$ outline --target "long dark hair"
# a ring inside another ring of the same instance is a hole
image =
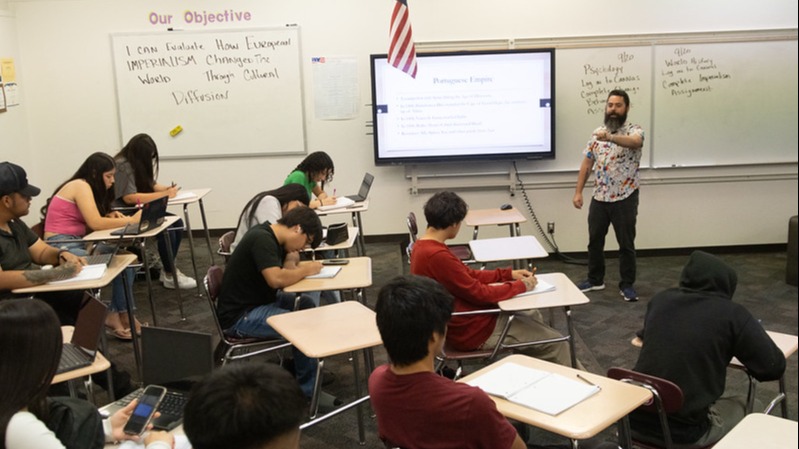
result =
[[[0,380],[0,449],[5,449],[6,433],[9,421],[14,414],[25,408],[42,420],[47,420],[46,394],[54,376],[60,359],[62,347],[62,338],[59,321],[53,309],[47,304],[37,299],[20,298],[0,301]]]
[[[246,224],[247,228],[253,220],[257,210],[257,206],[264,197],[271,196],[277,199],[280,204],[281,208],[292,201],[299,201],[307,207],[309,204],[309,198],[307,190],[301,184],[287,184],[276,189],[259,193],[252,198],[244,207],[237,223],[241,223],[246,214]]]
[[[107,189],[103,178],[103,174],[115,169],[114,159],[108,154],[101,152],[96,152],[89,156],[72,176],[58,187],[55,190],[41,210],[42,220],[46,217],[49,206],[52,199],[60,189],[69,182],[78,179],[84,179],[90,186],[97,209],[101,216],[104,216],[111,211],[111,204],[114,198],[114,193],[113,189]]]
[[[304,172],[308,180],[312,180],[317,174],[329,172],[328,179],[321,181],[321,187],[324,188],[324,184],[331,179],[334,173],[334,165],[332,160],[328,154],[323,151],[318,151],[310,154],[296,167],[294,171],[299,171]]]
[[[154,192],[155,182],[158,176],[159,166],[159,157],[157,147],[154,141],[149,135],[143,133],[133,136],[123,148],[113,158],[118,161],[123,157],[131,165],[133,172],[137,192],[146,193],[150,193]]]

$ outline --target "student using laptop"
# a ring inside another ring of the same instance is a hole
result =
[[[0,398],[0,441],[5,449],[35,448],[40,449],[60,449],[77,444],[88,447],[83,441],[62,441],[46,424],[49,407],[46,398],[46,393],[52,381],[60,359],[62,344],[62,336],[58,318],[48,305],[36,299],[27,299],[0,300],[0,361]],[[86,439],[102,447],[102,443],[128,439],[138,440],[140,438],[124,434],[123,429],[136,404],[132,402],[127,408],[121,410],[102,422],[102,430],[96,435],[76,435],[77,438]],[[169,433],[151,431],[143,438],[147,449],[171,449],[175,440]]]
[[[150,202],[155,199],[165,197],[174,198],[180,189],[174,182],[169,185],[164,185],[157,182],[159,159],[157,147],[153,139],[148,134],[137,134],[131,138],[125,146],[114,156],[117,170],[115,174],[115,207],[130,207]],[[158,249],[163,269],[159,279],[166,288],[192,289],[197,287],[196,280],[184,274],[173,265],[173,261],[168,257],[169,253],[166,244],[166,237],[162,234],[157,237]],[[171,244],[172,255],[177,256],[182,237],[182,231],[168,231]],[[184,226],[182,220],[177,220],[173,227],[181,230]],[[174,281],[173,270],[176,270],[178,286]]]
[[[284,182],[284,185],[294,183],[302,185],[306,189],[310,203],[309,207],[315,209],[321,206],[336,205],[336,200],[335,193],[332,197],[324,191],[325,184],[332,181],[334,173],[334,165],[332,160],[328,154],[322,151],[318,151],[310,154],[288,175]]]
[[[299,449],[300,431],[299,426],[307,416],[307,402],[297,383],[286,370],[274,365],[259,363],[228,364],[196,385],[186,406],[184,416],[184,430],[194,449]]]
[[[111,209],[115,169],[113,157],[101,152],[96,152],[88,157],[72,176],[58,187],[42,208],[41,213],[44,218],[44,236],[45,240],[78,256],[87,256],[87,244],[81,241],[69,242],[71,240],[80,240],[90,231],[111,229],[138,222],[141,216],[141,210],[129,217]],[[112,295],[106,325],[112,335],[121,340],[131,340],[130,327],[127,312],[127,305],[122,276],[126,276],[131,300],[133,299],[132,285],[135,274],[134,269],[128,268],[112,281]],[[112,247],[101,244],[97,252],[112,251]],[[141,324],[136,322],[136,328],[139,333]]]

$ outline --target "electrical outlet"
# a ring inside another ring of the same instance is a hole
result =
[[[550,234],[554,234],[555,230],[555,223],[553,222],[548,222],[547,225],[547,232]]]

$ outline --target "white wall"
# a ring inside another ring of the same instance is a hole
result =
[[[27,127],[28,121],[26,114],[26,103],[22,100],[19,106],[12,106],[0,114],[0,161],[12,160],[25,167],[32,167],[33,161],[32,153],[29,142],[29,135]],[[17,38],[17,31],[16,20],[13,13],[7,9],[7,2],[0,2],[0,58],[14,58],[16,72],[18,79],[24,75],[21,63]]]
[[[369,211],[363,215],[367,234],[405,233],[404,216],[412,210],[419,214],[431,191],[411,196],[404,167],[374,167],[371,136],[366,134],[365,122],[372,119],[365,106],[356,120],[324,121],[314,120],[310,60],[312,56],[357,56],[362,105],[370,102],[368,54],[386,52],[388,23],[393,4],[392,0],[306,0],[154,1],[98,0],[8,1],[17,26],[0,20],[0,38],[16,32],[19,57],[18,71],[25,104],[20,109],[26,118],[20,126],[8,124],[8,114],[0,114],[0,132],[13,128],[14,159],[25,163],[33,182],[48,192],[74,171],[87,154],[99,150],[114,153],[121,147],[109,33],[160,31],[166,26],[152,26],[147,19],[150,12],[180,16],[186,9],[216,11],[227,9],[252,12],[253,22],[209,25],[207,29],[272,26],[296,22],[301,28],[304,78],[307,149],[329,152],[338,166],[334,183],[339,192],[355,191],[365,170],[377,175]],[[609,7],[585,0],[534,2],[527,0],[480,1],[474,0],[410,1],[415,39],[420,42],[506,38],[530,38],[790,28],[797,28],[797,3],[792,0],[765,0],[760,2],[709,0],[701,2],[681,0],[671,2],[618,0]],[[656,170],[645,171],[639,219],[638,248],[654,248],[758,244],[785,242],[787,217],[797,214],[796,164],[778,169],[789,176],[749,178],[747,168],[694,170],[679,182],[661,182],[662,174]],[[180,161],[161,161],[161,179],[174,180],[186,187],[210,187],[214,190],[206,199],[206,211],[212,228],[232,227],[242,205],[257,191],[276,187],[301,158],[293,157]],[[524,176],[525,183],[545,183],[547,187],[528,191],[541,222],[556,221],[556,236],[562,251],[578,251],[586,248],[586,210],[576,211],[570,204],[576,172]],[[519,195],[513,198],[501,190],[462,190],[463,195],[473,208],[492,207],[508,201],[523,209]],[[720,173],[728,175],[724,182],[697,182]],[[199,29],[204,27],[176,22],[174,28]],[[486,229],[485,235],[504,235],[505,229]],[[3,136],[2,153],[8,159],[6,141]],[[533,232],[532,225],[526,224],[522,232]],[[591,130],[578,130],[588,136]]]

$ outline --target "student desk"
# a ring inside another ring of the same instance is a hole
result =
[[[479,226],[499,225],[497,226],[508,225],[511,237],[520,235],[520,224],[527,221],[526,217],[517,209],[502,210],[498,208],[484,209],[469,210],[464,220],[465,225],[474,227],[472,240],[477,240]]]
[[[790,420],[759,413],[754,413],[748,415],[740,422],[726,435],[714,445],[714,449],[782,449],[799,447],[799,439],[796,434],[799,430],[797,421]]]
[[[149,264],[146,256],[145,243],[146,239],[155,237],[165,231],[179,219],[179,217],[168,215],[160,226],[148,230],[137,235],[126,235],[124,239],[129,239],[139,243],[143,260],[145,274],[148,290],[148,298],[151,308],[153,325],[157,326],[157,316],[153,298],[152,280],[150,276]],[[107,229],[109,230],[95,231],[85,236],[83,240],[90,241],[112,241],[121,237],[119,236],[110,234],[117,229]],[[175,259],[175,255],[171,253],[171,245],[168,231],[165,235],[167,242],[167,250],[172,260],[172,265],[176,266]],[[175,289],[177,295],[181,318],[185,320],[183,309],[182,301],[179,288]],[[178,283],[176,270],[173,270],[174,282],[177,287]]]
[[[556,290],[529,295],[519,296],[502,301],[497,304],[500,310],[511,315],[499,341],[503,340],[512,322],[514,313],[526,310],[562,307],[566,318],[568,332],[565,336],[555,341],[568,341],[570,348],[572,367],[576,366],[576,355],[574,343],[574,331],[571,313],[571,306],[589,303],[589,298],[575,286],[573,282],[563,273],[536,274],[537,278],[545,281],[555,286]],[[507,348],[512,348],[516,345],[508,345]],[[527,346],[526,342],[518,345]]]
[[[95,402],[94,394],[92,385],[94,385],[89,375],[109,370],[110,363],[99,350],[96,353],[94,361],[91,365],[59,374],[55,375],[51,383],[54,384],[67,381],[71,382],[68,383],[71,397],[76,397],[75,391],[71,381],[82,378],[86,378],[84,382],[87,392],[88,398],[91,402]],[[74,330],[74,326],[61,326],[63,342],[67,342],[71,340]],[[109,391],[112,392],[113,390],[111,381],[109,384]],[[112,380],[108,375],[109,381]]]
[[[363,292],[364,288],[371,286],[372,280],[371,259],[367,257],[348,258],[349,262],[347,265],[340,265],[341,269],[335,277],[323,279],[304,279],[294,284],[283,289],[285,292],[297,294],[298,299],[303,292],[338,290],[352,290],[354,297],[358,299],[361,303],[365,304],[365,300]]]
[[[353,206],[321,211],[317,209],[316,212],[319,216],[325,216],[351,212],[353,226],[359,228],[360,232],[357,239],[358,245],[358,251],[360,256],[366,256],[363,232],[363,226],[361,212],[369,210],[369,200],[364,201],[355,203]]]
[[[175,437],[175,443],[173,449],[193,449],[185,434],[182,424],[181,424],[168,432]],[[126,442],[120,442],[106,443],[104,448],[108,449],[125,448],[129,449],[144,448],[143,439],[141,443],[136,444],[132,442],[124,441]],[[99,408],[101,414],[107,406]]]
[[[348,226],[348,239],[335,245],[329,245],[324,242],[314,249],[307,247],[302,251],[309,252],[315,259],[316,252],[327,251],[335,251],[338,258],[338,254],[343,251],[347,256],[350,248],[354,246],[355,242],[359,235],[359,228],[354,226]]]
[[[799,337],[792,335],[771,331],[766,331],[767,333],[784,355],[786,360],[798,350],[799,346]],[[788,415],[786,399],[787,399],[784,376],[779,379],[779,393],[770,403],[767,407],[768,412],[777,404],[781,402],[781,411],[784,418]],[[747,399],[747,409],[748,413],[752,413],[754,406],[755,394],[757,382],[754,378],[749,377],[749,387]],[[745,366],[736,358],[733,358],[728,366],[746,372]],[[631,340],[631,344],[639,348],[643,346],[643,341],[636,336]]]
[[[646,389],[602,376],[559,365],[522,355],[516,353],[479,370],[459,380],[464,383],[476,378],[506,363],[513,363],[555,373],[576,379],[578,373],[601,388],[599,392],[558,415],[554,416],[519,405],[498,397],[490,396],[496,404],[499,411],[505,416],[571,439],[573,449],[577,449],[577,440],[591,438],[614,423],[619,422],[623,430],[620,433],[620,444],[625,448],[632,448],[627,417],[629,413],[652,398],[651,393]]]
[[[364,445],[363,413],[359,405],[369,399],[369,395],[362,395],[362,388],[356,351],[362,350],[367,368],[367,374],[371,372],[369,348],[383,344],[375,320],[375,312],[355,300],[338,303],[271,316],[266,320],[269,325],[294,346],[308,357],[318,359],[317,375],[310,406],[311,420],[300,428],[308,427],[356,406],[357,412],[360,442]],[[325,358],[344,353],[351,353],[356,393],[356,399],[323,416],[317,418],[318,399],[321,388],[323,367]]]
[[[548,253],[541,245],[535,237],[531,236],[518,236],[514,237],[494,238],[489,239],[471,240],[469,246],[475,261],[482,264],[482,268],[489,262],[510,260],[514,261],[519,260],[526,260],[529,268],[528,269],[532,270],[532,259],[548,257]]]
[[[194,244],[191,226],[188,211],[189,204],[197,203],[199,208],[209,254],[210,266],[214,265],[213,253],[207,221],[204,209],[203,198],[213,189],[207,188],[198,189],[181,190],[176,197],[169,200],[168,205],[171,206],[182,205],[183,210],[183,214],[190,245],[190,252],[195,278],[197,280],[201,279],[198,272],[194,248]],[[197,282],[197,287],[198,295],[202,296],[201,289],[201,282]]]

